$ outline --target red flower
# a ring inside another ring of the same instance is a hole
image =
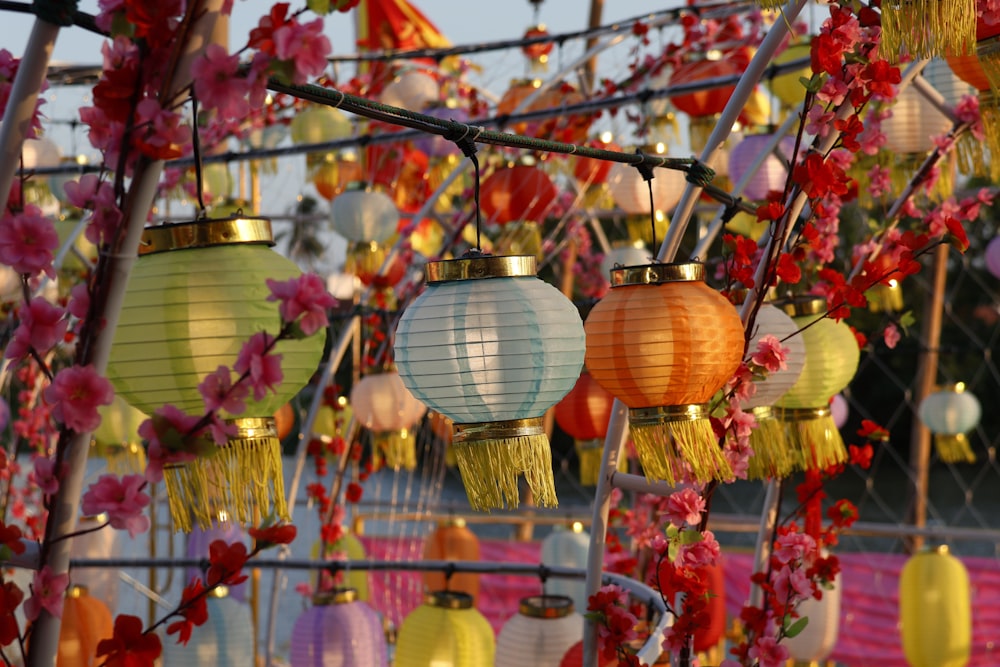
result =
[[[153,667],[155,660],[161,655],[162,647],[160,639],[155,633],[144,633],[142,621],[138,617],[129,615],[118,615],[115,620],[112,638],[102,640],[98,643],[96,654],[98,658],[106,656],[102,664],[106,667]]]
[[[15,554],[22,554],[26,548],[21,540],[23,534],[18,526],[7,526],[0,520],[0,551],[5,547]]]
[[[865,129],[857,114],[853,114],[846,119],[839,119],[835,121],[835,128],[841,132],[841,138],[844,148],[852,152],[860,151],[861,145],[856,137]]]
[[[949,215],[945,220],[946,227],[952,238],[953,244],[960,252],[964,253],[969,247],[969,242],[964,228],[959,220]]]
[[[899,69],[884,60],[876,60],[865,66],[862,75],[864,79],[868,80],[868,89],[873,94],[878,94],[884,97],[892,97],[894,94],[893,85],[901,82],[901,75]]]
[[[255,540],[257,549],[262,549],[274,545],[291,543],[295,538],[297,534],[297,530],[295,526],[290,524],[279,524],[270,526],[263,526],[259,528],[248,528],[248,535]]]
[[[817,73],[825,72],[835,76],[840,76],[843,64],[842,59],[843,47],[830,33],[823,33],[812,38],[811,46],[811,66],[813,71]]]
[[[825,196],[830,193],[841,195],[848,194],[848,179],[844,170],[832,161],[826,159],[818,153],[809,153],[802,162],[796,165],[793,171],[793,180],[798,183],[810,198],[816,198]]]
[[[221,584],[231,586],[241,583],[247,579],[246,575],[241,575],[242,569],[248,559],[247,548],[242,542],[236,542],[231,545],[222,540],[216,540],[211,543],[209,550],[209,559],[211,564],[206,573],[206,582],[209,587],[214,587]]]
[[[363,495],[363,487],[359,484],[355,482],[348,483],[345,493],[345,497],[348,502],[355,503],[359,502]]]
[[[20,635],[18,621],[14,613],[24,598],[24,594],[14,582],[6,581],[0,587],[0,646],[7,646],[16,640]]]
[[[833,523],[835,527],[842,529],[850,527],[858,518],[858,511],[856,506],[846,499],[842,499],[832,506],[828,508],[827,515]]]
[[[193,628],[204,624],[208,618],[208,611],[205,596],[205,589],[200,579],[196,578],[183,590],[182,599],[177,612],[182,618],[167,627],[167,634],[178,633],[178,643],[186,645],[190,639]]]
[[[289,3],[282,2],[273,5],[268,16],[261,18],[257,27],[251,30],[249,37],[248,47],[258,49],[270,55],[274,56],[276,52],[276,47],[273,39],[274,31],[290,22],[288,18]]]
[[[786,253],[784,253],[779,256],[776,268],[777,277],[786,284],[796,284],[801,280],[802,274],[800,267],[795,262],[792,256]]]
[[[848,445],[850,464],[859,466],[863,469],[868,469],[871,465],[873,454],[873,448],[870,443],[860,447],[853,445]]]
[[[861,428],[857,432],[857,434],[870,440],[885,441],[889,440],[889,431],[872,420],[863,419]]]

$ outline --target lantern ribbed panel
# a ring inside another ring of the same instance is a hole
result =
[[[791,317],[775,306],[765,303],[759,309],[755,322],[755,330],[748,346],[748,354],[752,355],[756,350],[760,339],[767,335],[774,335],[788,351],[785,359],[787,368],[770,374],[762,381],[756,382],[756,394],[743,404],[744,410],[762,406],[771,406],[795,385],[801,374],[806,361],[806,346],[803,336],[796,334],[798,327]]]
[[[800,617],[806,617],[810,620],[806,626],[797,636],[783,639],[784,645],[795,660],[803,662],[821,661],[826,660],[835,647],[839,634],[839,630],[843,583],[839,573],[834,580],[832,589],[826,588],[822,590],[823,597],[820,601],[810,597],[800,603],[797,608]]]
[[[534,277],[512,277],[433,283],[404,312],[397,327],[394,352],[399,376],[417,399],[458,423],[488,422],[539,417],[570,390],[578,378],[583,360],[584,336],[577,308],[554,287]]]
[[[981,417],[981,405],[977,398],[972,394],[966,391],[956,391],[948,389],[935,392],[927,396],[920,405],[918,410],[920,418],[930,431],[936,434],[955,435],[967,433],[977,426]]]
[[[556,422],[565,433],[578,440],[588,440],[604,438],[607,432],[613,406],[614,397],[608,392],[584,369],[571,391],[554,407],[554,415]]]
[[[590,543],[590,535],[584,531],[567,530],[556,527],[541,543],[541,563],[550,566],[586,569]],[[559,595],[569,597],[573,602],[575,609],[587,609],[588,599],[585,580],[554,577],[547,580],[545,584],[545,592],[549,595]]]
[[[414,397],[404,384],[397,372],[389,371],[383,373],[365,376],[352,388],[350,400],[356,418],[360,424],[373,431],[393,431],[412,428],[426,413],[427,407]]]
[[[735,308],[725,298],[700,281],[614,287],[591,311],[585,324],[587,339],[586,366],[596,381],[630,408],[638,408],[706,403],[732,376],[741,361],[743,352],[743,328]]]
[[[480,545],[478,536],[461,520],[440,523],[424,544],[423,559],[429,561],[480,561]],[[446,590],[465,593],[473,598],[473,603],[479,594],[480,584],[480,575],[473,573],[456,572],[447,578],[443,572],[427,571],[422,574],[426,591],[431,592]]]
[[[760,166],[747,181],[742,192],[743,198],[753,200],[765,200],[770,191],[783,191],[788,177],[787,160],[791,159],[794,149],[794,137],[783,137],[778,143],[777,151],[787,159],[784,161],[775,156],[773,151],[769,153]],[[766,134],[747,135],[732,147],[729,158],[729,178],[735,184],[742,180],[752,164],[772,140],[773,135]]]
[[[118,570],[111,568],[75,568],[70,571],[71,584],[87,587],[89,597],[100,600],[110,611],[118,609],[119,589],[119,581]],[[70,551],[70,559],[107,559],[117,557],[120,551],[119,531],[108,528],[76,535],[71,542]],[[78,531],[95,528],[106,521],[106,517],[102,515],[97,517],[81,517],[76,525]]]
[[[495,640],[492,628],[486,618],[476,608],[458,609],[447,609],[426,604],[418,607],[405,618],[398,631],[394,667],[436,667],[443,664],[452,667],[494,667],[495,649]]]
[[[578,613],[573,612],[563,618],[535,618],[519,613],[511,617],[500,630],[496,643],[496,660],[495,667],[550,667],[557,664],[573,644],[582,639],[584,618]]]
[[[767,79],[767,84],[771,91],[784,107],[790,109],[802,104],[804,100],[806,91],[800,79],[804,77],[808,80],[812,73],[810,65],[807,61],[803,69],[784,73]],[[811,47],[809,43],[801,43],[792,45],[774,58],[772,62],[777,65],[783,64],[810,56]]]
[[[98,410],[101,416],[101,423],[91,436],[100,445],[120,445],[124,443],[138,443],[141,439],[138,435],[138,427],[147,418],[146,414],[128,404],[124,399],[117,395],[109,406],[101,406]]]
[[[799,335],[805,344],[806,358],[800,377],[795,384],[775,405],[784,408],[807,409],[827,408],[830,398],[848,385],[856,372],[860,355],[856,339],[847,324],[842,321],[838,322],[825,317],[816,322],[818,315],[792,317],[798,329],[806,328]]]
[[[100,600],[91,596],[85,592],[73,592],[64,600],[55,667],[92,667],[102,663],[104,659],[98,660],[96,654],[98,644],[102,640],[111,638],[114,633],[112,615],[107,606]]]
[[[312,606],[299,616],[292,628],[289,659],[291,667],[386,667],[388,663],[388,653],[380,617],[367,603],[355,600],[348,602]]]
[[[900,574],[899,591],[900,624],[905,658],[911,667],[965,667],[969,660],[972,640],[970,587],[968,573],[962,562],[948,553],[946,548],[942,547],[937,551],[929,551],[916,554],[907,561]]]
[[[676,206],[686,186],[686,180],[683,172],[674,169],[658,168],[654,170],[654,178],[647,183],[635,167],[616,162],[612,164],[607,181],[614,200],[625,213],[632,215],[650,215],[649,184],[652,183],[653,197],[653,205],[657,211],[670,211]],[[648,261],[648,257],[642,261]]]
[[[373,242],[383,243],[396,233],[400,217],[399,210],[391,197],[379,190],[347,190],[337,196],[331,203],[331,228],[350,242]]]
[[[189,642],[186,646],[176,642],[176,635],[168,636],[163,639],[162,667],[245,667],[254,663],[254,645],[253,626],[249,606],[227,597],[208,597],[206,601],[209,617],[204,624],[193,628]]]
[[[891,107],[892,115],[882,121],[881,128],[886,137],[886,148],[892,152],[906,154],[925,153],[935,147],[932,138],[946,133],[952,128],[952,121],[945,116],[922,94],[914,86],[906,86],[897,96]]]
[[[276,335],[280,324],[276,303],[265,301],[270,292],[264,279],[285,280],[301,275],[297,265],[263,245],[232,245],[169,251],[140,257],[132,272],[111,351],[108,372],[109,379],[128,402],[149,415],[168,402],[194,415],[205,411],[197,385],[220,365],[232,367],[244,343],[254,334],[264,330]],[[318,366],[324,345],[324,336],[318,335],[302,339],[280,341],[274,351],[282,356],[283,381],[275,395],[269,391],[262,401],[247,400],[247,410],[242,416],[270,416],[305,385]]]
[[[954,107],[960,101],[963,96],[975,94],[976,90],[954,73],[946,60],[942,58],[932,58],[924,68],[922,74],[925,79],[940,93],[948,105]]]
[[[221,540],[228,544],[243,543],[249,546],[249,541],[245,536],[244,532],[238,524],[230,522],[219,523],[214,521],[210,527],[205,528],[195,525],[187,536],[185,548],[185,557],[192,559],[202,559],[207,563],[210,553],[210,544],[217,540]],[[228,588],[229,597],[240,602],[245,602],[247,584],[245,582]],[[189,582],[196,577],[205,579],[204,573],[200,567],[191,567],[184,570],[185,583]]]
[[[609,279],[610,273],[616,266],[634,266],[651,262],[652,254],[640,241],[639,244],[632,244],[619,247],[613,247],[605,256],[601,261],[601,271],[602,275],[605,279]]]

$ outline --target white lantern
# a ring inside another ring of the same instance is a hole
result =
[[[356,295],[360,292],[362,284],[358,276],[352,273],[334,273],[329,275],[327,281],[327,289],[334,298],[343,303],[353,303]]]
[[[943,114],[922,94],[911,85],[900,91],[891,107],[892,115],[881,122],[881,128],[886,138],[886,148],[894,153],[907,154],[923,154],[934,148],[933,137],[947,133],[952,128],[952,121]]]
[[[555,566],[586,569],[590,544],[590,536],[579,522],[574,522],[570,530],[557,526],[541,543],[541,562],[548,566]],[[569,597],[577,609],[586,609],[588,602],[585,580],[556,577],[546,580],[545,589],[546,594]]]
[[[927,396],[921,403],[918,410],[920,419],[934,435],[934,444],[940,458],[947,463],[969,462],[973,464],[976,460],[966,434],[975,429],[981,419],[981,405],[976,396],[966,390],[963,382],[943,387]]]
[[[331,204],[331,228],[349,241],[363,243],[374,242],[383,243],[396,233],[400,217],[398,208],[392,198],[383,192],[369,188],[346,190],[336,197]]]
[[[352,389],[349,400],[359,423],[372,432],[375,458],[377,463],[384,462],[393,469],[405,468],[412,471],[416,466],[416,437],[414,428],[426,412],[426,406],[414,397],[404,384],[397,372],[389,371],[363,377]]]
[[[615,162],[611,167],[607,181],[614,200],[623,211],[630,215],[647,215],[651,213],[650,205],[649,183],[652,184],[654,210],[664,212],[671,211],[677,204],[686,186],[686,180],[684,172],[678,170],[662,168],[654,168],[654,177],[648,184],[635,167],[622,163]]]
[[[225,587],[218,587],[206,600],[208,619],[204,624],[193,628],[189,642],[185,645],[176,642],[176,637],[168,637],[163,640],[162,667],[244,667],[254,664],[254,643],[253,626],[249,606],[229,597]]]
[[[384,104],[410,110],[420,111],[426,108],[438,100],[440,93],[440,88],[436,79],[425,72],[416,69],[412,69],[401,73],[384,88],[379,100]]]
[[[834,578],[833,589],[824,589],[822,599],[818,600],[811,597],[800,603],[797,608],[800,617],[808,617],[808,624],[796,637],[783,639],[783,643],[794,660],[805,662],[819,662],[826,660],[835,647],[838,638],[843,584],[840,573]]]
[[[564,654],[578,641],[582,639],[584,618],[575,612],[572,601],[568,597],[556,596],[533,596],[521,600],[518,613],[507,621],[501,629],[496,644],[496,667],[550,667],[558,665]]]
[[[758,169],[754,171],[746,182],[741,194],[746,199],[757,201],[765,200],[771,191],[783,191],[788,177],[788,165],[794,150],[794,137],[784,137],[778,141],[777,150],[779,157],[772,151],[766,156]],[[773,140],[773,134],[755,134],[744,136],[742,140],[735,144],[729,154],[729,178],[735,184],[743,180],[751,165]]]
[[[611,272],[615,267],[636,266],[650,263],[652,254],[641,240],[636,240],[614,245],[601,261],[601,272],[604,279],[609,279]]]
[[[47,137],[42,137],[37,139],[29,138],[25,139],[22,149],[22,157],[24,169],[29,170],[59,166],[62,158],[61,150],[55,142]]]

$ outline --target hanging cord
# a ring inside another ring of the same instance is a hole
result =
[[[203,194],[203,177],[200,144],[198,128],[198,105],[196,96],[193,89],[191,93],[192,113],[193,117],[192,140],[193,154],[196,183],[197,198],[199,209],[198,219],[205,219],[207,215]]]
[[[451,120],[448,128],[442,136],[447,140],[453,142],[472,163],[475,170],[474,193],[474,199],[476,219],[476,250],[481,253],[481,219],[480,196],[480,166],[477,156],[477,148],[475,142],[483,128],[476,128],[476,135],[469,137],[471,126]]]
[[[652,179],[654,178],[653,167],[648,163],[644,161],[633,165],[637,170],[647,184],[649,193],[650,211],[650,221],[652,236],[652,247],[655,251],[659,247],[657,241],[655,222],[655,213],[656,215],[652,185]],[[642,151],[637,149],[636,154],[644,157]]]

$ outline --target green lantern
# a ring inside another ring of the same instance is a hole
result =
[[[281,325],[276,305],[266,300],[270,292],[265,279],[287,280],[301,274],[296,264],[269,249],[273,242],[269,219],[234,217],[152,227],[144,231],[139,260],[133,270],[112,347],[108,373],[116,389],[130,404],[149,415],[168,402],[192,415],[205,411],[197,385],[220,365],[232,368],[244,343],[261,330],[276,335]],[[248,399],[243,415],[221,415],[237,432],[226,445],[211,449],[213,455],[164,468],[173,521],[183,530],[190,531],[193,517],[204,529],[222,512],[243,524],[253,520],[255,506],[262,513],[287,517],[278,440],[272,415],[305,385],[317,367],[325,344],[322,335],[296,340],[281,340],[273,351],[281,356],[283,383],[259,401]]]

